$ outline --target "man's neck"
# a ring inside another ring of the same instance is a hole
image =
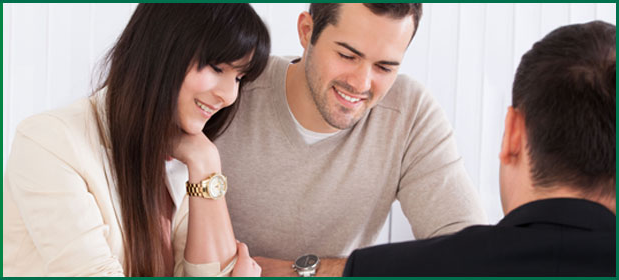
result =
[[[296,120],[306,129],[314,132],[323,133],[331,133],[339,131],[338,129],[331,126],[325,121],[318,110],[310,92],[306,78],[304,66],[304,59],[298,62],[289,66],[287,70],[286,79],[286,97],[289,108]]]

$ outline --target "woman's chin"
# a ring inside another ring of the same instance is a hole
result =
[[[206,123],[200,123],[202,124],[196,123],[194,124],[181,126],[181,130],[185,133],[190,135],[194,135],[202,133],[202,130]]]

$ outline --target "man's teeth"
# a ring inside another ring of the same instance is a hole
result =
[[[195,103],[204,111],[210,114],[213,114],[214,112],[214,111],[199,101],[197,100],[195,100]]]
[[[351,97],[342,93],[336,89],[335,88],[336,93],[346,100],[350,102],[358,102],[358,101],[362,99],[358,98]]]

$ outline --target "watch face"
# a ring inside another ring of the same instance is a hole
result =
[[[217,174],[211,178],[209,182],[208,191],[209,195],[213,198],[218,198],[223,196],[226,192],[227,186],[225,178],[221,175]]]
[[[310,268],[314,266],[315,266],[318,261],[318,257],[315,255],[310,255],[312,254],[308,255],[305,255],[300,257],[296,260],[295,265],[298,268]]]

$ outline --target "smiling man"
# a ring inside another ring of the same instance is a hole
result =
[[[354,249],[373,244],[386,219],[395,199],[399,200],[416,238],[421,239],[456,232],[468,226],[485,222],[485,217],[474,189],[456,149],[452,128],[431,94],[411,78],[397,74],[404,55],[417,29],[422,12],[422,4],[310,4],[310,10],[299,15],[297,25],[300,42],[304,49],[303,57],[296,59],[272,57],[267,69],[255,82],[245,85],[239,99],[239,111],[227,130],[216,142],[221,154],[223,171],[229,178],[228,204],[237,238],[247,243],[263,270],[263,276],[305,275],[340,276],[347,256]]]

